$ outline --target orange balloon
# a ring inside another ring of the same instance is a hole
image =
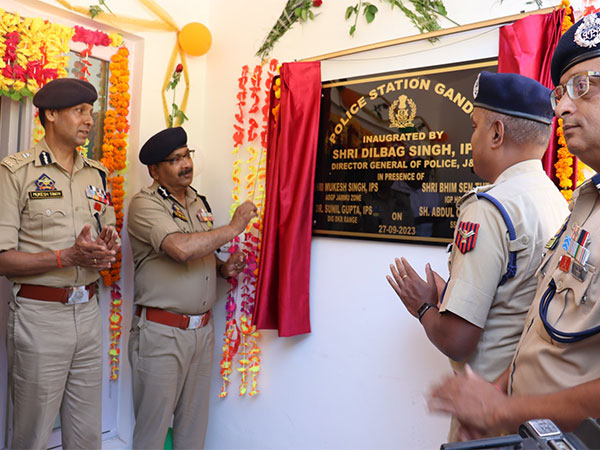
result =
[[[178,42],[183,51],[188,54],[194,56],[199,56],[205,54],[210,48],[212,41],[211,33],[205,25],[197,22],[191,22],[182,28],[178,35]]]

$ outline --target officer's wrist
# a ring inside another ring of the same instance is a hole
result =
[[[72,255],[72,247],[68,247],[70,248],[62,249],[60,251],[60,258],[62,265],[63,269],[65,267],[69,267],[74,266]]]

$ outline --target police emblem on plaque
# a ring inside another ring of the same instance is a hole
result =
[[[416,115],[416,104],[412,99],[403,94],[402,94],[392,104],[389,109],[390,128],[402,128],[413,127],[415,126],[413,121]]]

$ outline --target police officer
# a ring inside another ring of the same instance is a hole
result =
[[[544,171],[540,160],[546,149],[550,135],[553,112],[550,103],[550,90],[534,80],[517,74],[491,73],[484,71],[479,74],[474,89],[473,133],[471,138],[474,172],[491,184],[477,188],[461,198],[457,204],[460,210],[449,262],[450,276],[445,288],[441,282],[439,292],[431,266],[426,266],[427,282],[421,279],[405,259],[396,259],[388,280],[408,309],[422,324],[430,340],[449,358],[453,370],[461,374],[466,363],[491,382],[499,376],[510,362],[523,328],[526,314],[533,299],[536,283],[534,273],[541,260],[544,245],[569,214],[566,201]],[[458,440],[458,423],[453,419],[449,440]]]
[[[162,449],[169,426],[173,417],[173,442],[175,449],[203,448],[208,418],[210,381],[214,342],[214,328],[211,309],[216,300],[216,274],[226,278],[237,275],[246,266],[243,252],[233,253],[225,264],[215,258],[214,252],[243,231],[251,219],[257,216],[255,205],[248,200],[237,208],[229,224],[215,229],[210,208],[204,196],[200,195],[190,186],[193,176],[192,150],[187,145],[187,135],[182,127],[166,129],[152,136],[141,148],[139,158],[148,168],[154,182],[150,187],[142,189],[131,201],[128,213],[128,227],[135,267],[135,314],[129,344],[129,355],[133,370],[133,391],[136,422],[133,441],[133,449]]]
[[[470,433],[469,437],[476,437],[483,431],[515,431],[520,423],[533,418],[550,418],[564,431],[573,430],[585,417],[600,417],[600,359],[597,354],[600,343],[600,280],[597,272],[600,268],[600,175],[596,175],[580,186],[574,195],[571,215],[565,224],[547,244],[548,251],[539,267],[536,295],[527,317],[524,330],[511,364],[497,381],[507,392],[509,396],[499,392],[471,371],[464,377],[456,377],[433,389],[430,400],[431,409],[455,413]],[[564,134],[570,151],[596,171],[600,170],[600,14],[596,13],[585,17],[574,25],[561,38],[552,57],[551,74],[555,87],[551,96],[556,116],[563,119]]]
[[[93,125],[92,106],[97,97],[96,89],[89,82],[66,78],[51,81],[38,91],[33,100],[45,130],[45,138],[28,150],[4,158],[0,164],[0,272],[13,282],[13,298],[10,302],[7,334],[9,386],[13,402],[13,432],[11,449],[45,449],[57,415],[60,410],[63,449],[85,448],[96,449],[101,447],[101,320],[96,293],[99,270],[109,268],[115,259],[119,243],[114,229],[115,217],[106,188],[106,170],[99,162],[83,157],[76,148],[84,144]]]

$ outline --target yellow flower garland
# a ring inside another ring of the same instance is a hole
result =
[[[112,56],[109,66],[110,73],[109,104],[112,109],[107,110],[104,127],[103,157],[101,161],[109,171],[109,182],[111,186],[113,206],[115,210],[117,231],[121,234],[123,223],[123,205],[125,193],[124,186],[124,174],[127,163],[127,153],[129,124],[128,119],[130,99],[129,88],[129,50],[123,46]],[[121,323],[122,319],[121,311],[122,299],[119,285],[122,255],[119,249],[117,261],[110,270],[102,272],[105,285],[112,287],[111,291],[110,338],[111,342],[109,352],[111,368],[111,380],[117,380],[119,375],[120,355],[119,343],[122,329]]]
[[[558,140],[557,161],[554,165],[555,171],[555,175],[558,180],[562,195],[567,201],[571,200],[573,192],[573,183],[571,179],[573,172],[573,163],[574,159],[573,155],[569,152],[564,135],[563,124],[563,120],[559,118],[556,133]],[[565,14],[561,28],[561,34],[564,34],[573,24],[571,19],[572,11],[569,0],[561,0],[560,7],[565,9]],[[583,181],[583,171],[578,169],[577,184]]]

